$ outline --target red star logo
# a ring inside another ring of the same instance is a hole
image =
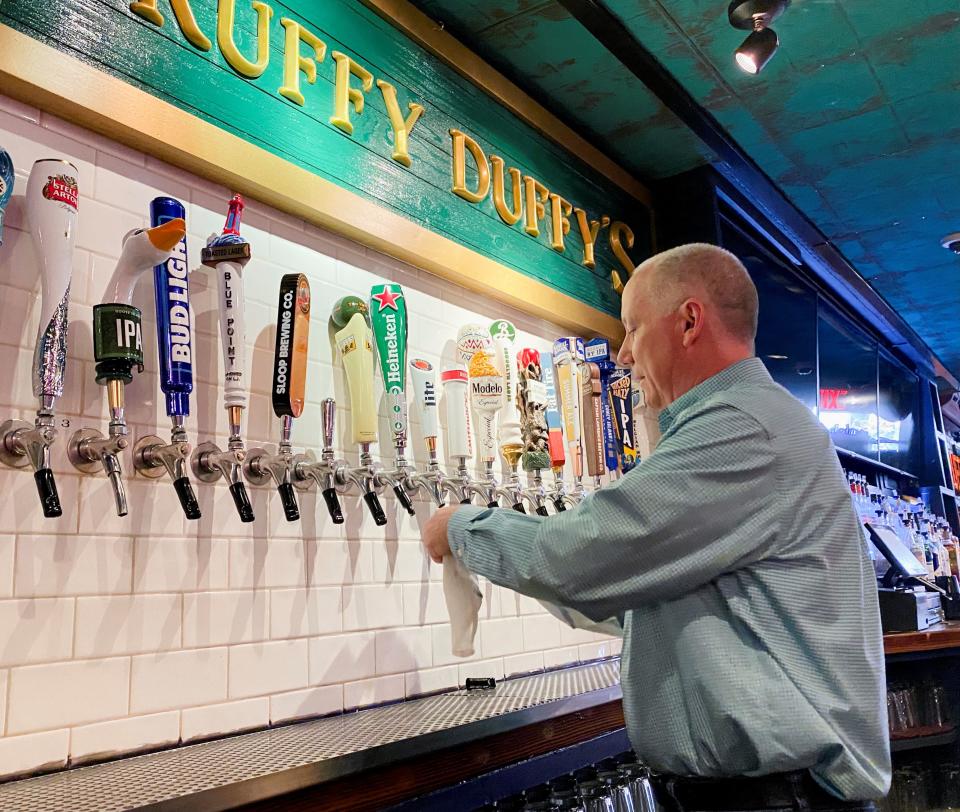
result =
[[[372,294],[370,299],[375,300],[379,303],[378,312],[388,307],[398,310],[398,307],[396,303],[397,299],[402,298],[402,292],[392,292],[385,286],[380,293]]]

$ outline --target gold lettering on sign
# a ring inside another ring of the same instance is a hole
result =
[[[371,73],[348,56],[335,50],[331,55],[336,63],[334,114],[329,118],[329,122],[349,135],[353,133],[353,125],[350,119],[349,105],[352,105],[357,115],[363,114],[365,99],[363,92],[369,92],[373,85],[373,77]],[[361,82],[362,92],[350,85],[350,75],[356,76]]]
[[[582,264],[590,268],[594,268],[596,264],[594,252],[594,246],[600,227],[606,228],[610,223],[610,219],[607,215],[603,215],[600,221],[588,219],[586,212],[577,206],[573,211],[583,243],[583,257]]]
[[[236,0],[219,0],[217,19],[217,42],[222,54],[229,65],[240,74],[249,78],[257,78],[263,74],[268,64],[270,52],[270,32],[269,27],[273,9],[265,3],[256,0],[251,4],[257,15],[257,59],[253,63],[241,54],[234,41],[235,9]]]
[[[549,197],[551,205],[551,221],[552,225],[551,242],[551,247],[558,252],[563,252],[565,248],[563,236],[570,232],[571,225],[568,218],[572,211],[572,205],[566,200],[557,194],[551,193]]]
[[[472,203],[478,203],[485,199],[489,191],[490,183],[489,169],[485,155],[476,141],[457,129],[450,129],[450,133],[453,140],[453,182],[452,189],[453,193]],[[476,190],[472,191],[467,188],[466,181],[466,164],[465,157],[466,151],[469,151],[476,165],[478,178]]]
[[[543,220],[545,215],[544,202],[548,199],[549,191],[544,185],[537,180],[529,176],[524,176],[523,180],[525,197],[525,231],[533,237],[539,236],[539,222]]]
[[[409,115],[404,119],[398,102],[395,86],[383,80],[377,80],[377,86],[381,91],[394,134],[394,147],[392,159],[407,167],[411,165],[408,136],[424,110],[423,106],[414,102],[408,103]]]
[[[288,18],[281,18],[280,22],[285,30],[284,63],[284,77],[283,84],[278,90],[279,94],[301,106],[305,104],[305,99],[299,88],[300,72],[304,74],[309,84],[315,84],[317,75],[317,63],[324,61],[327,45],[312,33],[295,21]],[[313,57],[306,57],[300,54],[300,41],[313,49]]]
[[[170,0],[170,4],[181,31],[188,41],[195,47],[203,51],[209,51],[212,47],[212,43],[201,31],[194,16],[188,0]],[[129,8],[134,13],[159,27],[163,25],[164,19],[157,7],[157,0],[136,0],[135,2],[131,2]]]
[[[504,223],[511,226],[517,224],[523,215],[522,188],[522,180],[520,171],[513,166],[508,170],[511,179],[513,204],[512,209],[506,204],[505,191],[504,160],[499,156],[491,154],[489,158],[490,162],[493,166],[493,199],[496,210]]]
[[[635,270],[635,265],[627,253],[627,249],[632,248],[634,244],[634,235],[631,229],[621,221],[614,221],[610,227],[609,240],[611,250],[626,272],[628,281]],[[611,270],[611,279],[614,289],[618,294],[622,294],[624,284],[618,270]]]

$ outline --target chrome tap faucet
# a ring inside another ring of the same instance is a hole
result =
[[[334,438],[336,402],[331,398],[326,398],[322,403],[322,425],[324,445],[320,461],[316,461],[311,454],[298,455],[294,458],[293,483],[298,489],[307,490],[314,482],[321,491],[329,514],[334,524],[342,524],[344,519],[336,487],[347,485],[349,481],[346,476],[347,464],[344,460],[336,458],[333,446]]]
[[[246,454],[243,464],[243,473],[248,482],[254,485],[264,485],[272,478],[276,486],[287,521],[295,521],[300,518],[298,506],[293,486],[293,472],[295,461],[290,440],[293,417],[285,414],[282,418],[281,438],[276,454],[268,454],[265,448],[252,448]]]
[[[182,415],[172,415],[171,443],[165,445],[161,438],[155,435],[148,435],[140,439],[134,446],[134,468],[148,478],[160,478],[166,472],[171,478],[186,518],[191,519],[199,519],[201,514],[197,500],[187,474],[187,463],[191,448],[184,428]]]
[[[92,474],[101,469],[108,475],[114,495],[117,515],[121,517],[128,515],[128,508],[119,455],[129,444],[126,425],[122,421],[122,408],[120,420],[111,420],[109,427],[109,436],[105,437],[96,429],[82,428],[73,433],[68,446],[68,457],[73,465],[82,472]]]
[[[215,482],[222,476],[227,482],[241,521],[245,523],[254,521],[254,513],[241,476],[241,469],[246,455],[240,435],[239,412],[240,407],[230,407],[231,427],[227,450],[223,451],[215,444],[210,442],[201,443],[194,451],[191,457],[191,468],[199,481],[209,483]],[[237,416],[236,422],[233,417],[235,411]]]
[[[22,420],[7,420],[0,427],[0,461],[12,467],[22,467],[29,464],[34,469],[34,477],[40,498],[44,516],[48,518],[54,518],[63,514],[50,464],[50,447],[56,439],[57,432],[53,424],[53,412],[40,409],[33,426]]]

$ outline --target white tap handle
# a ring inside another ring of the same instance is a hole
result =
[[[468,391],[468,375],[464,368],[460,366],[444,370],[441,374],[441,382],[444,390],[447,427],[447,440],[446,447],[448,457],[471,459],[473,455],[470,426]]]
[[[499,338],[494,340],[494,363],[498,371],[503,376],[503,394],[501,403],[499,427],[499,439],[501,447],[522,445],[521,420],[517,397],[519,376],[511,341]]]
[[[243,265],[235,262],[219,262],[216,268],[216,273],[220,298],[220,330],[224,367],[224,403],[225,407],[238,406],[246,409],[248,403],[248,392],[244,381],[246,365],[243,271]]]
[[[553,359],[556,370],[564,432],[567,441],[568,455],[572,460],[574,476],[578,477],[582,476],[583,466],[581,436],[580,391],[580,371],[579,366],[583,359],[583,340],[575,337],[556,339],[553,348]]]
[[[436,382],[433,366],[424,359],[415,358],[410,360],[410,369],[414,392],[414,398],[424,438],[429,442],[430,438],[436,439],[439,433]]]
[[[351,316],[346,326],[335,334],[335,340],[341,355],[350,394],[350,404],[352,439],[355,444],[369,444],[377,441],[377,412],[374,394],[374,364],[372,346],[372,332],[367,324],[364,313],[357,312]]]
[[[28,180],[25,202],[27,220],[39,258],[41,282],[41,311],[33,369],[33,391],[35,396],[56,398],[62,396],[66,358],[67,336],[67,314],[78,213],[78,185],[76,168],[66,161],[50,159],[35,161]]]

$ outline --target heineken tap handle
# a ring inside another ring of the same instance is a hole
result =
[[[407,318],[405,300],[401,286],[397,284],[381,284],[372,287],[369,304],[371,321],[387,403],[396,456],[394,471],[380,473],[380,478],[390,485],[398,501],[408,514],[415,515],[415,510],[405,488],[405,482],[409,474],[405,457],[408,428],[408,413],[406,397],[406,370]]]

